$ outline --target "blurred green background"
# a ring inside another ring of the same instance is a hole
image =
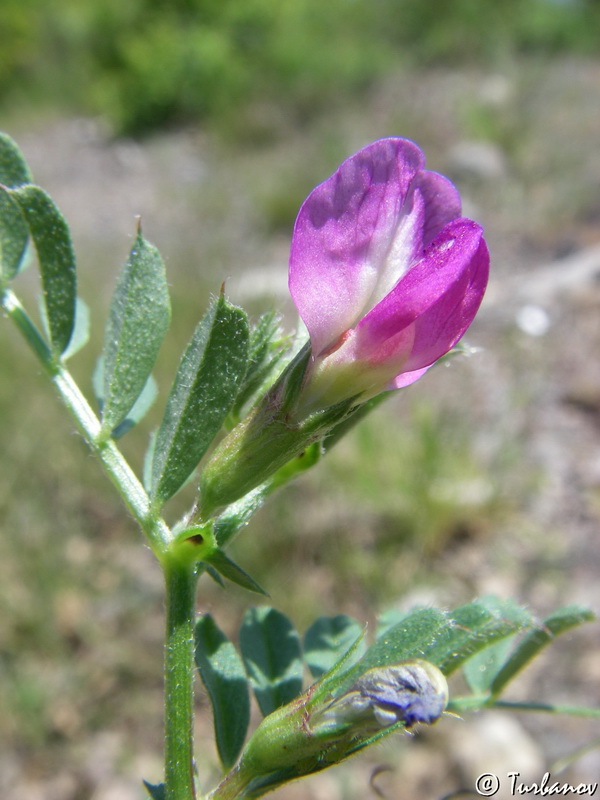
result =
[[[600,244],[599,65],[600,5],[590,0],[457,0],[447,3],[399,0],[223,0],[155,1],[4,0],[0,7],[0,99],[4,128],[19,141],[39,181],[57,201],[71,225],[79,262],[80,292],[91,308],[92,338],[71,365],[87,394],[114,280],[131,244],[137,213],[167,261],[174,306],[174,324],[155,371],[162,391],[146,422],[123,439],[123,449],[139,468],[150,430],[158,423],[179,355],[208,299],[226,279],[229,295],[255,315],[273,305],[283,310],[286,330],[297,325],[285,288],[287,251],[295,213],[307,192],[358,147],[382,135],[405,135],[421,143],[431,168],[448,174],[460,187],[466,214],[484,222],[494,262],[488,300],[467,339],[480,350],[439,368],[382,407],[315,469],[266,505],[233,545],[233,556],[261,582],[302,632],[316,615],[344,612],[372,622],[382,608],[423,603],[453,605],[491,591],[514,596],[543,614],[565,601],[599,605],[600,426],[599,293],[593,256]],[[0,788],[3,800],[134,800],[141,796],[139,778],[160,779],[163,591],[158,569],[22,343],[6,322],[0,329]],[[501,731],[509,742],[505,771],[542,767],[600,734],[590,722],[503,718],[467,747],[447,720],[429,734],[278,793],[283,799],[365,800],[371,767],[387,759],[396,769],[385,788],[389,796],[428,800],[471,782]],[[581,631],[523,681],[522,696],[598,704],[600,673],[597,633]],[[254,598],[205,583],[199,603],[233,636],[243,610]],[[205,700],[199,691],[198,761],[205,776],[216,764]],[[33,269],[21,276],[15,289],[35,312],[37,287]],[[577,764],[577,779],[598,773],[598,759]],[[192,488],[168,510],[173,519],[193,496]]]
[[[132,0],[128,2],[60,0],[50,4],[37,0],[5,0],[1,10],[0,99],[49,104],[64,110],[107,114],[117,133],[144,134],[168,125],[201,120],[217,124],[228,135],[257,138],[273,134],[268,116],[271,104],[289,115],[288,124],[304,124],[333,102],[340,104],[397,65],[498,64],[518,54],[595,53],[600,15],[597,3],[581,0],[508,0],[498,3],[464,0],[436,4],[413,0],[246,0]]]

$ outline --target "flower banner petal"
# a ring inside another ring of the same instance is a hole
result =
[[[331,177],[312,191],[300,209],[295,225],[290,256],[289,286],[292,297],[310,335],[314,354],[318,354],[329,347],[349,328],[354,326],[366,311],[365,305],[373,293],[379,277],[379,265],[386,257],[412,181],[422,166],[424,159],[421,151],[413,142],[401,139],[384,139],[367,146],[343,163]]]

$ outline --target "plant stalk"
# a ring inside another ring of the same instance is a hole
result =
[[[0,291],[0,306],[15,324],[57,389],[63,402],[88,445],[101,461],[105,471],[117,489],[127,507],[146,535],[153,550],[158,558],[166,550],[172,539],[171,531],[166,524],[152,509],[147,493],[113,440],[103,440],[100,435],[101,423],[69,372],[54,354],[12,290],[6,288]]]
[[[165,688],[165,780],[166,800],[196,800],[193,749],[193,634],[197,574],[195,566],[167,556],[162,563],[165,577],[166,597]]]

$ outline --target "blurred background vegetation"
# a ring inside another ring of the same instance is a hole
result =
[[[266,505],[234,544],[234,557],[256,577],[302,632],[316,615],[346,612],[371,623],[382,608],[430,602],[450,606],[492,591],[526,602],[541,614],[572,601],[600,606],[597,532],[600,515],[600,339],[598,282],[564,283],[563,261],[600,242],[599,59],[600,4],[591,0],[457,0],[439,3],[417,0],[59,0],[4,0],[0,5],[0,102],[4,128],[20,142],[38,180],[54,197],[70,222],[79,260],[80,293],[91,307],[92,340],[71,365],[88,394],[112,286],[132,240],[135,214],[142,214],[145,233],[164,254],[172,287],[175,320],[155,372],[162,392],[147,421],[122,440],[126,455],[139,468],[150,429],[158,423],[177,360],[211,293],[226,279],[229,295],[256,315],[272,304],[283,310],[286,331],[297,325],[285,289],[287,251],[294,217],[305,194],[357,148],[382,135],[406,135],[422,144],[430,167],[449,175],[461,189],[466,213],[484,223],[494,262],[487,302],[467,339],[483,351],[442,366],[383,406],[313,470]],[[136,800],[140,778],[160,779],[163,596],[159,570],[14,331],[0,326],[0,793],[4,800]],[[567,720],[513,722],[504,717],[466,742],[475,722],[457,729],[444,722],[429,734],[344,769],[278,793],[280,797],[365,800],[370,768],[383,758],[398,766],[388,796],[431,800],[489,770],[499,730],[510,743],[505,769],[536,768],[538,779],[550,762],[599,735],[595,728]],[[522,696],[598,704],[600,658],[594,633],[577,633],[524,681]],[[252,598],[239,589],[224,591],[206,582],[199,601],[231,635]],[[206,712],[197,732],[203,774],[215,763]],[[32,269],[20,277],[16,290],[35,310],[37,289]],[[184,504],[176,499],[168,513],[175,519]],[[598,759],[587,766],[592,781],[598,773]],[[586,779],[581,761],[575,777]]]
[[[259,138],[273,135],[272,104],[294,125],[303,124],[332,103],[342,103],[400,63],[416,66],[497,63],[518,54],[595,53],[600,22],[600,9],[594,0],[508,0],[498,3],[464,0],[435,4],[414,0],[241,0],[98,0],[82,3],[77,0],[4,0],[0,9],[0,99],[50,104],[63,110],[107,115],[116,134],[143,134],[167,126],[201,120],[214,124],[231,136]]]

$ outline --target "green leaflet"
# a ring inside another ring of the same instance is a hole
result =
[[[234,402],[238,389],[246,371],[248,340],[248,324],[245,312],[229,303],[222,294],[213,303],[199,324],[182,358],[171,390],[163,420],[157,434],[153,453],[151,495],[159,503],[163,503],[178,491],[193,471],[222,426]]]
[[[435,664],[447,675],[453,672],[473,654],[504,638],[532,625],[533,619],[527,610],[517,605],[511,600],[502,600],[492,597],[486,597],[457,608],[448,615],[448,625],[423,652],[423,657]]]
[[[447,614],[439,610],[427,608],[422,608],[409,613],[402,621],[391,628],[379,639],[369,647],[361,660],[353,667],[340,677],[339,691],[344,690],[354,682],[367,669],[395,664],[401,661],[412,658],[428,658],[424,654],[427,649],[431,647],[449,625]]]
[[[201,677],[209,696],[213,711],[216,743],[221,761],[225,767],[229,767],[236,761],[244,742],[250,718],[250,704],[247,678],[242,661],[234,646],[216,624],[209,614],[199,618],[195,628],[195,658]]]
[[[317,678],[332,669],[337,662],[344,656],[361,635],[363,629],[358,621],[346,615],[341,614],[331,617],[320,617],[307,629],[304,639],[304,659],[313,677]],[[356,659],[363,655],[365,648],[364,639],[361,639],[361,644],[356,653]]]
[[[16,142],[6,133],[0,131],[0,181],[4,186],[12,188],[23,184],[32,183],[33,180],[31,172]]]
[[[240,632],[240,646],[244,663],[262,713],[266,715],[297,697],[301,693],[303,671],[302,654],[299,636],[289,619],[285,615],[273,608],[268,607],[250,608],[246,613]]]
[[[0,277],[10,281],[23,267],[26,262],[27,247],[29,236],[28,227],[22,215],[18,204],[11,196],[7,190],[32,182],[32,176],[28,166],[19,148],[12,138],[0,131]]]
[[[488,692],[493,681],[498,672],[505,662],[509,653],[514,646],[514,636],[509,636],[481,650],[466,661],[463,667],[463,673],[470,689],[475,694],[482,695]]]
[[[75,317],[73,331],[66,350],[63,352],[62,357],[65,361],[73,356],[86,345],[89,339],[90,329],[90,315],[89,308],[85,302],[79,297],[76,298]]]
[[[501,601],[494,598],[485,598],[448,612],[427,608],[416,609],[409,613],[399,622],[386,630],[367,651],[359,663],[345,674],[340,681],[340,690],[346,689],[367,669],[395,664],[406,659],[424,658],[440,668],[446,674],[450,674],[475,653],[482,649],[531,625],[532,621],[528,612],[510,601]]]
[[[27,185],[11,191],[12,197],[16,200],[26,221],[37,252],[42,282],[43,299],[48,326],[50,343],[55,355],[59,356],[67,350],[73,331],[75,320],[76,296],[76,272],[75,257],[67,224],[52,200],[39,186]]]
[[[235,420],[239,419],[243,408],[259,391],[263,392],[273,376],[274,371],[281,363],[288,345],[288,340],[283,335],[280,328],[281,318],[273,311],[263,313],[254,326],[250,329],[247,370],[231,413]]]
[[[105,334],[103,353],[102,429],[105,436],[122,424],[144,390],[170,322],[170,303],[164,265],[158,250],[143,238],[139,231],[124,269],[119,277],[111,304]]]
[[[23,267],[28,249],[29,231],[18,204],[13,198],[10,191],[0,185],[0,277],[8,281],[13,279]]]
[[[378,639],[386,633],[391,628],[405,619],[409,612],[404,609],[400,609],[394,606],[385,609],[378,614],[375,634],[375,638]]]
[[[544,620],[540,626],[533,629],[519,642],[507,660],[498,670],[489,687],[493,695],[499,695],[510,681],[545,647],[557,636],[572,628],[596,619],[595,615],[588,609],[578,606],[567,606],[554,612]]]
[[[154,403],[158,394],[158,388],[155,379],[150,375],[137,398],[123,420],[110,433],[113,439],[118,439],[134,427],[146,414]],[[93,375],[92,382],[94,391],[101,413],[105,405],[104,393],[105,388],[104,373],[104,360],[101,354],[98,360]]]

